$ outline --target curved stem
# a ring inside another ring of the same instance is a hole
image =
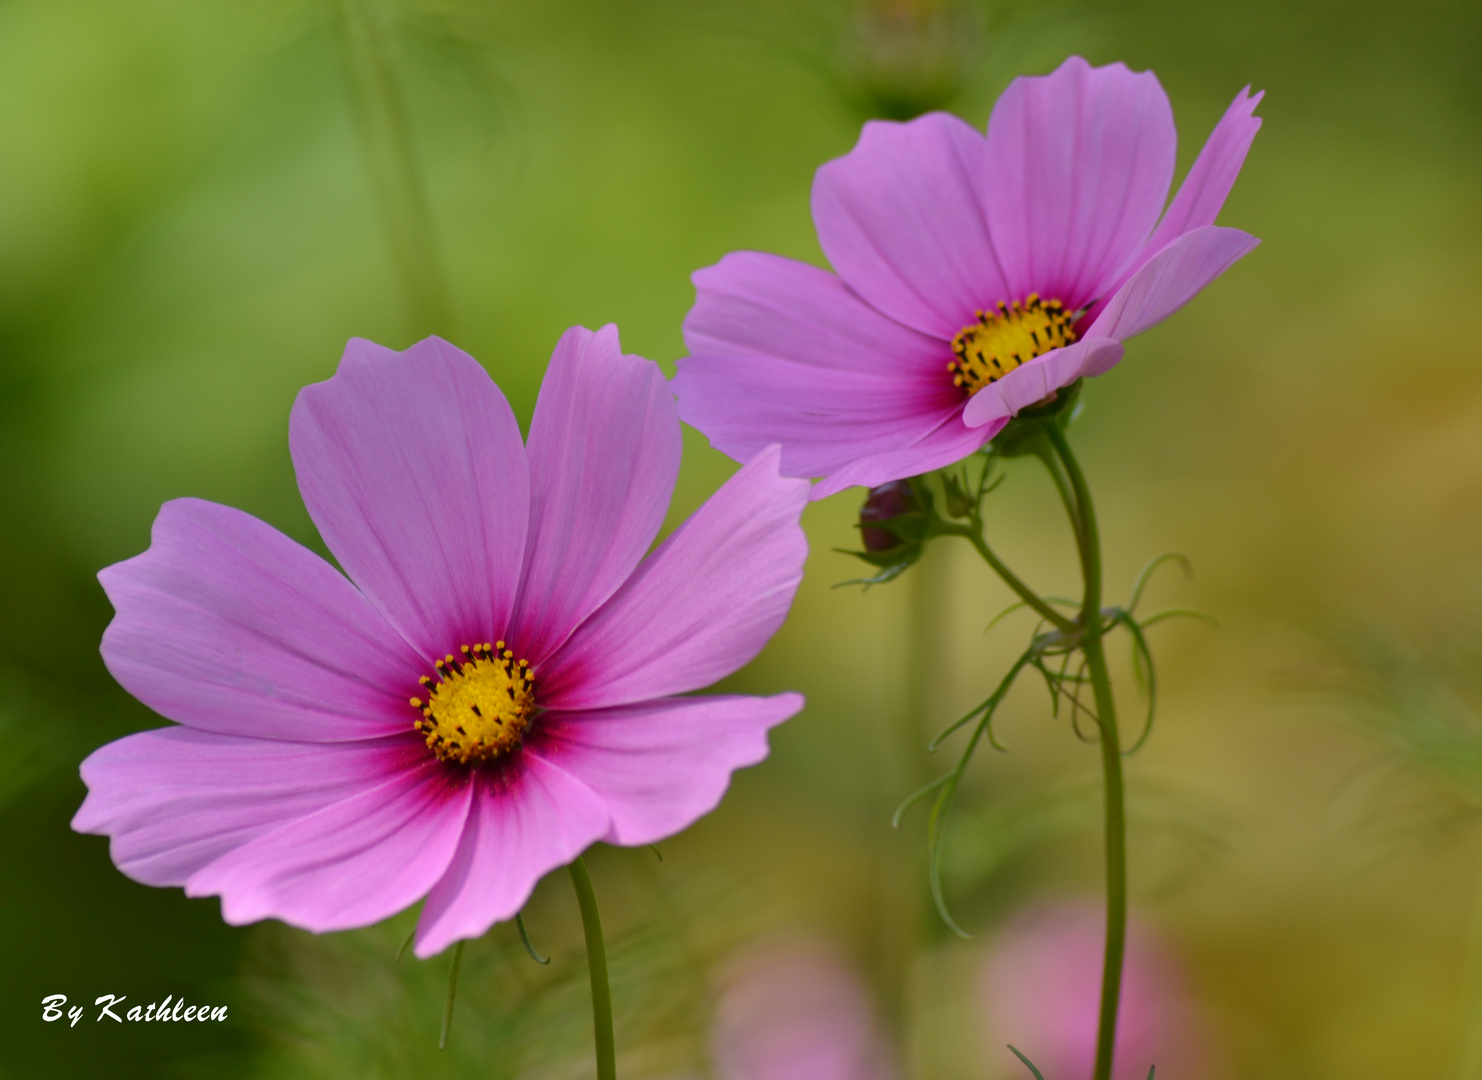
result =
[[[959,534],[969,540],[984,560],[1025,603],[1058,629],[1065,631],[1074,630],[1074,623],[1041,598],[1008,567],[992,550],[982,536],[980,529],[962,529]]]
[[[1075,494],[1067,476],[1058,459],[1051,444],[1042,448],[1036,455],[1045,466],[1055,485],[1064,506],[1076,539],[1079,556],[1084,564],[1086,553],[1084,549],[1085,535]]]
[[[1101,595],[1102,577],[1098,524],[1086,480],[1063,432],[1052,420],[1043,426],[1064,466],[1076,501],[1085,590],[1080,620],[1083,634],[1081,644],[1095,696],[1105,788],[1105,839],[1107,894],[1107,924],[1096,1059],[1093,1080],[1111,1080],[1125,943],[1127,902],[1125,816],[1121,750],[1114,702],[1102,639]]]
[[[582,917],[588,958],[594,1021],[598,1080],[615,1080],[616,1074],[612,1008],[604,941],[598,909],[591,881],[582,859],[578,857],[568,868],[573,882]]]
[[[1077,538],[1081,545],[1085,589],[1081,619],[1084,625],[1087,640],[1101,637],[1101,628],[1099,616],[1102,590],[1099,529],[1088,486],[1064,432],[1051,420],[1043,425],[1056,452],[1064,465],[1075,501],[1075,512],[1072,516],[1073,523],[1077,523]]]

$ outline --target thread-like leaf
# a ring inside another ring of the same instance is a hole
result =
[[[515,919],[520,937],[524,947],[531,959],[542,965],[549,965],[551,959],[541,957],[534,948],[522,918],[522,913],[517,913]]]
[[[899,805],[892,816],[892,824],[893,828],[899,828],[904,815],[910,808],[947,782],[951,776],[950,772],[938,777],[909,796]]]
[[[415,925],[396,952],[394,962],[398,963],[407,949],[415,939],[416,931]]]
[[[1123,752],[1125,756],[1138,752],[1149,738],[1155,718],[1157,695],[1157,684],[1154,662],[1143,630],[1129,612],[1123,614],[1118,620],[1127,628],[1133,639],[1134,672],[1139,674],[1138,661],[1139,656],[1146,670],[1138,680],[1144,684],[1148,699],[1148,705],[1143,731],[1130,747]]]
[[[1175,552],[1167,552],[1154,557],[1146,563],[1136,578],[1127,607],[1128,612],[1134,612],[1153,573],[1162,565],[1171,561],[1178,562],[1184,570],[1186,578],[1193,578],[1193,565],[1186,556]]]
[[[1011,1044],[1007,1046],[1030,1071],[1036,1080],[1044,1080],[1044,1077],[1034,1064],[1024,1054]]]
[[[948,781],[942,788],[933,806],[928,825],[928,868],[930,892],[938,914],[951,931],[965,939],[971,936],[958,925],[948,910],[940,882],[940,855],[945,829],[945,817],[961,774],[959,770],[955,769],[947,775]]]
[[[1023,669],[1035,661],[1039,654],[1039,645],[1037,640],[1019,657],[993,693],[985,701],[965,715],[952,723],[932,740],[928,747],[933,753],[945,739],[983,713],[983,722],[988,725],[987,730],[990,744],[996,749],[1007,751],[997,741],[991,730],[991,722],[994,711],[1004,698]]]
[[[1219,622],[1213,616],[1195,609],[1183,608],[1171,608],[1162,610],[1142,620],[1140,624],[1144,630],[1157,623],[1170,618],[1182,617],[1193,618],[1204,622],[1216,629],[1220,628]]]

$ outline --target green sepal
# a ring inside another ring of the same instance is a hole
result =
[[[967,489],[963,481],[957,474],[943,471],[941,477],[946,511],[951,518],[966,519],[978,505],[978,500]]]
[[[880,572],[869,577],[847,580],[836,583],[833,587],[839,588],[851,585],[860,585],[866,587],[888,583],[903,574],[916,560],[913,558],[884,567]],[[845,554],[861,554],[841,549],[833,549]]]
[[[905,545],[880,552],[872,552],[835,548],[836,552],[853,556],[879,568],[880,572],[867,578],[853,579],[839,583],[835,587],[858,584],[866,586],[882,584],[893,580],[903,573],[919,559],[924,550],[924,543]]]
[[[839,553],[853,556],[877,567],[886,568],[899,566],[903,570],[918,560],[925,546],[921,544],[910,544],[890,549],[886,551],[874,552],[838,548],[832,549]]]

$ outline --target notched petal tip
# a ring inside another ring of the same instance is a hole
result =
[[[528,517],[529,477],[520,429],[502,392],[475,358],[438,339],[428,339],[399,354],[385,349],[374,364],[346,361],[331,379],[303,388],[290,413],[289,445],[304,502],[328,548],[383,617],[426,656],[440,655],[451,640],[478,640],[494,626],[507,624],[523,558]]]
[[[1172,109],[1166,93],[1152,71],[1134,72],[1120,64],[1097,68],[1074,56],[1049,75],[1016,78],[995,104],[988,126],[984,189],[990,230],[1014,297],[1035,291],[1058,298],[1073,310],[1089,302],[1113,284],[1116,273],[1143,247],[1163,210],[1174,171],[1176,136]]]
[[[1252,94],[1248,85],[1237,94],[1208,137],[1143,251],[1125,270],[1116,284],[1104,295],[1110,296],[1155,254],[1182,236],[1215,222],[1242,168],[1252,143],[1262,124],[1262,118],[1254,116],[1254,110],[1264,97],[1264,90]]]
[[[653,542],[669,505],[682,454],[682,439],[674,392],[655,362],[622,351],[615,323],[595,331],[572,326],[555,347],[530,426],[527,450],[531,481],[530,530],[518,601],[509,631],[532,664],[539,665],[589,615],[621,586]]]
[[[832,267],[854,292],[876,310],[921,333],[947,341],[986,298],[1004,295],[1005,283],[986,220],[980,184],[987,144],[984,133],[952,115],[935,111],[906,122],[874,121],[866,124],[855,147],[844,156],[823,164],[816,173],[809,202],[820,244]]]
[[[581,350],[595,345],[599,348],[614,355],[621,354],[618,324],[609,321],[595,330],[580,324],[575,324],[569,327],[562,333],[553,351],[553,360],[565,350],[577,349]]]

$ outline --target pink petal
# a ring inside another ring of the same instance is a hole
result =
[[[750,661],[782,623],[801,578],[808,545],[799,521],[810,485],[778,476],[779,450],[773,446],[745,465],[648,558],[618,593],[571,637],[550,663],[541,698],[549,709],[566,710],[610,707],[676,694],[706,686]]]
[[[368,925],[401,910],[425,894],[449,865],[463,830],[473,787],[468,777],[423,753],[415,756],[387,780],[310,815],[283,824],[194,872],[185,885],[188,896],[221,895],[224,920],[236,926],[271,917],[317,933]]]
[[[480,936],[496,922],[510,919],[521,910],[538,880],[551,870],[570,863],[609,829],[608,815],[600,800],[583,784],[527,750],[505,773],[480,775],[459,850],[427,898],[418,924],[415,954],[423,958],[436,954],[455,941]]]
[[[932,378],[905,378],[842,372],[781,359],[755,356],[735,361],[693,358],[681,360],[674,384],[680,396],[680,417],[705,433],[713,446],[739,462],[749,461],[772,443],[781,443],[783,476],[828,476],[861,459],[915,445],[952,420],[961,409],[962,393],[951,385],[944,358]]]
[[[680,361],[673,384],[680,399],[680,417],[704,432],[714,446],[740,462],[749,460],[771,443],[782,443],[782,473],[791,476],[829,476],[867,460],[907,452],[953,426],[963,399],[945,371],[952,355],[946,343],[902,326],[862,302],[830,273],[790,260],[743,251],[695,275],[699,297],[686,322],[686,339],[695,356]],[[938,448],[934,453],[943,463],[960,458],[964,453]]]
[[[306,816],[380,782],[426,752],[415,739],[401,738],[349,744],[318,744],[223,736],[182,727],[169,727],[135,734],[100,747],[81,764],[81,775],[90,792],[71,823],[76,831],[112,836],[110,853],[119,869],[133,879],[152,886],[181,886],[198,869],[287,821]]]
[[[853,486],[874,487],[894,480],[922,474],[957,462],[977,451],[993,437],[1002,426],[969,428],[963,423],[963,413],[955,411],[926,435],[910,444],[859,458],[832,472],[811,489],[810,498],[818,500]]]
[[[856,147],[846,156],[824,164],[816,174],[812,195],[812,212],[821,247],[844,282],[877,310],[914,329],[948,340],[973,319],[976,310],[1018,297],[1007,287],[980,193],[983,175],[988,168],[984,136],[963,121],[945,113],[932,113],[905,123],[867,122]]]
[[[1097,298],[1144,244],[1165,204],[1175,164],[1176,136],[1168,98],[1152,72],[1134,73],[1121,64],[1092,69],[1081,57],[1071,57],[1049,76],[1016,79],[997,101],[988,125],[984,197],[991,231],[1013,300],[1035,292],[1076,309]]]
[[[110,671],[129,692],[165,717],[213,732],[313,742],[376,738],[408,730],[415,719],[406,701],[424,667],[415,654],[348,580],[315,555],[262,522],[238,510],[195,499],[181,499],[165,504],[154,522],[151,547],[141,555],[103,570],[99,577],[117,613],[104,635],[101,652]]]
[[[1154,252],[1184,233],[1214,223],[1238,175],[1262,121],[1253,115],[1265,92],[1251,93],[1248,85],[1236,97],[1211,134],[1149,241],[1148,250]]]
[[[1205,225],[1184,234],[1153,256],[1110,300],[1088,333],[1123,340],[1146,330],[1175,312],[1206,286],[1259,244],[1259,240],[1239,230]]]
[[[612,819],[605,841],[628,846],[651,843],[680,831],[719,805],[735,769],[757,763],[768,755],[766,732],[803,708],[803,696],[790,693],[768,698],[742,697],[702,697],[669,699],[604,710],[547,713],[540,720],[535,752],[575,776],[601,799]]]
[[[648,549],[663,522],[678,471],[681,452],[680,428],[673,396],[659,368],[649,360],[621,354],[616,326],[608,326],[595,334],[579,326],[566,332],[558,343],[543,383],[529,433],[528,456],[531,480],[531,516],[525,573],[509,637],[522,656],[537,665],[622,584]]]
[[[996,432],[1020,410],[1042,401],[1052,393],[1082,377],[1102,374],[1118,362],[1123,352],[1120,342],[1104,337],[1088,337],[1069,346],[1049,352],[1022,365],[978,392],[968,402],[962,419],[968,427],[987,426]]]
[[[735,252],[693,275],[698,296],[684,323],[685,343],[695,359],[687,363],[693,368],[740,364],[763,356],[840,371],[885,376],[939,375],[952,355],[941,338],[923,334],[885,316],[858,297],[837,276],[805,263],[760,252]]]
[[[290,444],[304,501],[329,549],[384,616],[428,659],[457,649],[458,645],[502,637],[514,603],[528,522],[529,480],[519,429],[502,394],[475,360],[442,340],[431,337],[401,354],[359,339],[350,341],[335,377],[301,390],[291,415]]]
[[[1086,318],[1096,319],[1113,294],[1155,254],[1181,235],[1214,222],[1236,179],[1262,120],[1252,114],[1264,93],[1250,94],[1247,86],[1235,99],[1213,131],[1144,249],[1117,277],[1113,285],[1103,291],[1099,303],[1092,306]]]

